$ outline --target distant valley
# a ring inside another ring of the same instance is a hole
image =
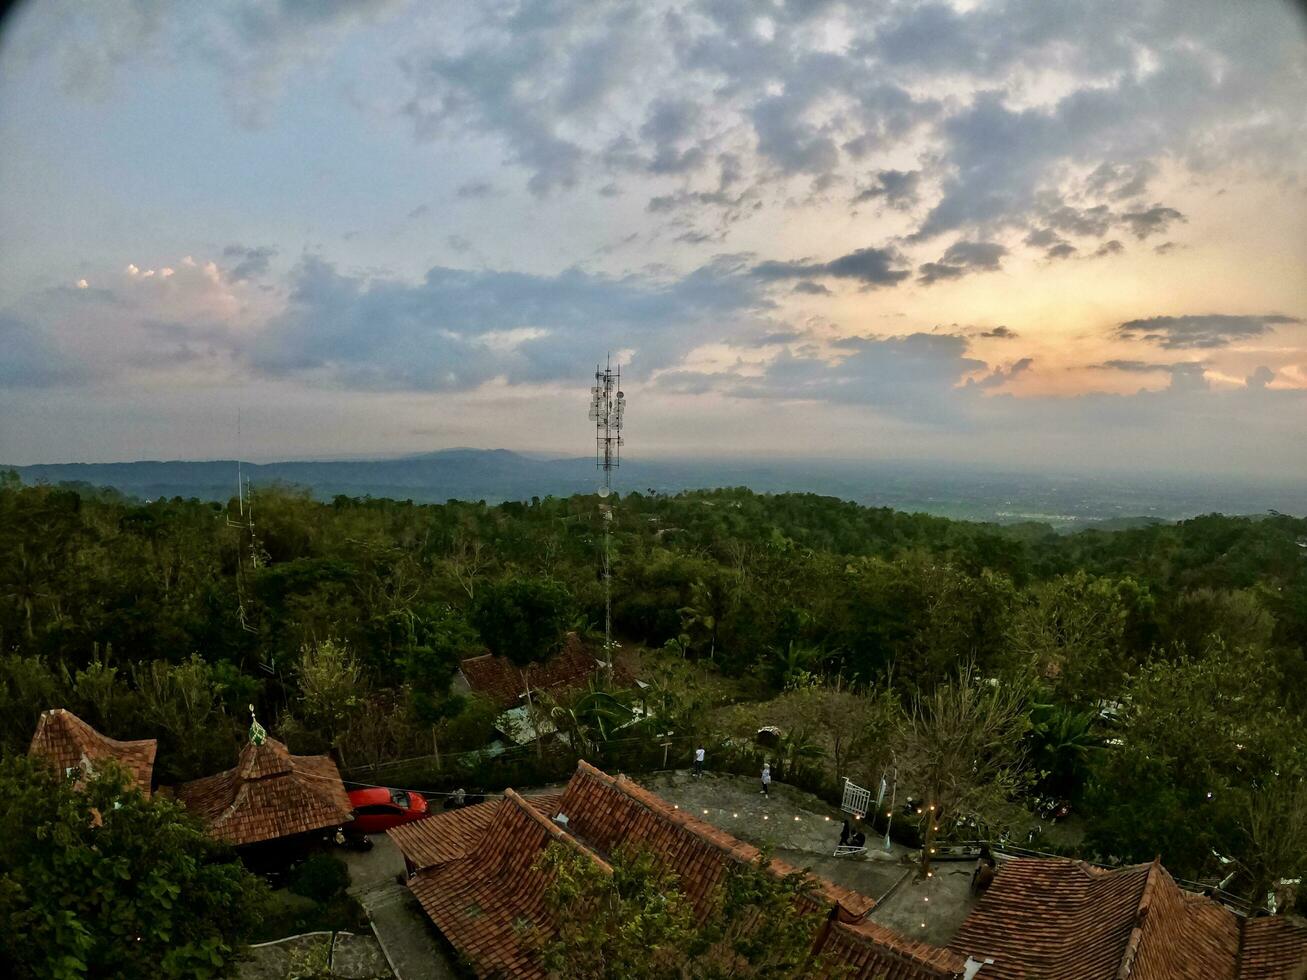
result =
[[[1299,485],[1155,476],[1063,475],[993,471],[947,464],[789,460],[636,459],[624,461],[614,481],[619,491],[672,493],[687,489],[743,485],[760,492],[814,492],[872,505],[963,519],[1010,523],[1039,522],[1061,529],[1120,526],[1146,520],[1174,520],[1203,513],[1254,514],[1273,510],[1296,515],[1307,514],[1307,490]],[[465,499],[495,502],[592,492],[600,481],[592,458],[553,458],[504,450],[450,449],[393,459],[241,463],[242,472],[254,487],[276,483],[302,486],[324,501],[338,495],[384,497],[426,502]],[[11,467],[25,483],[79,483],[109,487],[141,499],[178,496],[223,501],[235,495],[237,466],[234,460],[47,464]]]

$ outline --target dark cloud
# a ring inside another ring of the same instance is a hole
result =
[[[1174,222],[1183,222],[1187,220],[1183,214],[1176,209],[1158,204],[1147,209],[1121,214],[1120,219],[1137,239],[1142,240],[1156,233],[1165,233]]]
[[[1091,173],[1086,183],[1087,189],[1092,193],[1118,200],[1131,198],[1143,194],[1157,171],[1157,165],[1146,160],[1132,164],[1116,164],[1104,161]]]
[[[921,180],[921,171],[880,170],[876,173],[872,184],[858,193],[851,202],[856,204],[868,201],[883,200],[886,205],[897,210],[906,210],[916,204],[919,198],[919,188]]]
[[[1166,255],[1182,247],[1172,241],[1167,241],[1154,247],[1153,252],[1159,255]]]
[[[1154,343],[1165,349],[1198,349],[1224,347],[1232,342],[1261,336],[1271,331],[1277,325],[1301,323],[1300,319],[1278,314],[1248,315],[1203,314],[1205,315],[1163,316],[1125,321],[1114,332],[1119,339],[1144,341]]]
[[[1052,229],[1047,227],[1032,229],[1023,240],[1025,244],[1039,248],[1047,248],[1064,243],[1065,240]]]
[[[701,116],[701,108],[689,99],[669,99],[663,98],[651,104],[645,121],[640,128],[639,135],[651,146],[652,154],[646,165],[651,173],[663,175],[680,174],[699,169],[705,163],[706,155],[704,148],[691,142],[697,124]]]
[[[992,242],[977,242],[960,240],[950,245],[938,262],[924,263],[919,269],[918,283],[929,285],[942,281],[956,279],[971,273],[999,270],[1002,257],[1007,254],[1007,249],[1000,244]]]
[[[1265,389],[1268,384],[1275,379],[1275,372],[1268,367],[1264,365],[1259,367],[1245,379],[1245,384],[1247,388],[1257,390]]]
[[[1084,237],[1101,237],[1106,233],[1114,217],[1106,205],[1099,205],[1088,208],[1077,208],[1063,204],[1049,210],[1042,215],[1043,220],[1050,226],[1064,233]]]
[[[1124,252],[1125,246],[1119,240],[1114,239],[1103,242],[1095,251],[1093,257],[1103,257],[1118,254]]]
[[[237,263],[226,272],[226,278],[233,283],[260,278],[269,271],[271,258],[277,254],[276,249],[269,247],[247,247],[236,244],[227,246],[223,251],[223,257],[231,259],[239,259]]]
[[[420,204],[414,208],[408,213],[407,217],[414,220],[422,218],[431,214],[431,209],[429,205],[425,204]]]
[[[460,185],[456,191],[456,196],[460,199],[481,199],[491,196],[494,192],[493,185],[485,181],[472,181]]]
[[[817,295],[831,295],[831,291],[824,285],[810,281],[801,281],[792,288],[794,292],[799,293]]]
[[[977,336],[993,339],[1015,339],[1020,335],[1005,325],[999,325],[991,329],[981,331]]]
[[[903,260],[901,255],[893,249],[867,247],[826,262],[802,261],[769,261],[755,265],[751,271],[754,277],[765,281],[822,277],[855,280],[865,289],[896,285],[911,274],[907,269],[899,268]]]
[[[1071,258],[1077,254],[1077,248],[1073,245],[1067,242],[1062,242],[1048,249],[1044,255],[1050,260],[1055,260]]]
[[[1033,367],[1034,360],[1030,357],[1023,357],[1009,365],[993,368],[989,373],[978,379],[968,379],[966,386],[980,390],[986,390],[999,387]]]

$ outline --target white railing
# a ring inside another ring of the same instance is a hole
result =
[[[845,776],[841,810],[854,815],[860,818],[866,815],[871,809],[871,791],[854,783]]]

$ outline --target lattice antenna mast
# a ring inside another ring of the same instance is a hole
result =
[[[610,356],[603,368],[596,367],[589,417],[596,424],[596,467],[604,472],[604,481],[598,491],[601,501],[600,507],[604,525],[602,562],[605,593],[605,660],[611,666],[613,658],[613,646],[611,626],[611,528],[613,520],[612,506],[606,501],[612,490],[612,471],[620,466],[621,447],[624,443],[622,432],[624,417],[625,396],[620,386],[620,367],[613,367]]]

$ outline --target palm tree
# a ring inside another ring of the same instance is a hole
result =
[[[1077,712],[1062,705],[1036,704],[1031,709],[1031,740],[1036,770],[1041,774],[1041,782],[1047,791],[1065,799],[1076,795],[1087,779],[1093,758],[1103,748],[1104,740],[1095,730],[1096,717],[1093,711]]]

